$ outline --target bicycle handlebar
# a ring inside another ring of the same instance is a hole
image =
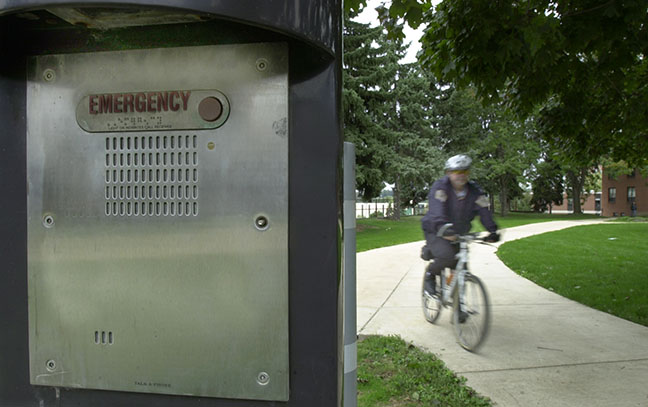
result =
[[[494,242],[486,240],[488,236],[479,236],[479,232],[471,232],[473,233],[469,233],[461,235],[456,235],[457,239],[454,243],[464,242],[468,243],[472,241],[477,241],[475,242],[486,244],[490,243],[494,243]]]
[[[482,242],[484,239],[484,237],[480,237],[479,238],[478,233],[474,232],[475,233],[471,233],[460,235],[456,235],[457,239],[457,241],[462,241],[466,242],[477,241],[481,240]]]
[[[456,240],[453,242],[464,242],[479,241],[489,243],[493,243],[495,242],[487,241],[485,237],[478,237],[478,232],[472,232],[474,233],[459,234],[455,234]],[[452,230],[453,224],[451,223],[446,223],[439,229],[436,235],[437,237],[446,238],[450,236],[444,236],[447,230],[449,229],[455,232]],[[452,243],[452,239],[447,239],[450,240]]]

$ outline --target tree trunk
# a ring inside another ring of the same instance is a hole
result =
[[[582,214],[581,204],[580,203],[581,191],[575,188],[574,189],[572,193],[573,197],[573,213],[576,214]]]
[[[500,215],[502,216],[506,216],[507,209],[508,203],[508,190],[507,186],[506,177],[502,176],[499,181],[500,185],[500,207],[501,205],[500,211]]]
[[[399,180],[400,178],[397,174],[393,190],[393,197],[394,203],[393,210],[392,219],[396,220],[400,220],[401,208],[401,197],[400,184]]]
[[[573,212],[575,214],[582,214],[581,201],[581,194],[587,169],[583,169],[576,173],[571,170],[567,172],[567,176],[569,181],[572,192]]]
[[[552,212],[552,203],[549,203],[549,213],[551,216]]]

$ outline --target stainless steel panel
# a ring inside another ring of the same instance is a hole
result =
[[[288,342],[288,53],[286,44],[251,44],[40,56],[30,61],[27,97],[29,334],[31,383],[41,385],[247,399],[288,400],[289,385]],[[228,99],[229,117],[217,129],[159,130],[117,128],[122,131],[89,133],[77,124],[77,108],[89,95],[180,90],[217,90]]]

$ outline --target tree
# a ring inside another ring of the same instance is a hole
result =
[[[496,191],[499,198],[501,216],[505,216],[510,209],[510,203],[512,199],[522,196],[523,192],[520,184],[525,182],[525,174],[537,159],[540,153],[538,144],[535,138],[535,128],[533,120],[520,121],[503,108],[497,109],[491,108],[483,123],[484,129],[484,136],[477,143],[479,150],[477,158],[485,170],[484,182],[492,185],[492,191]]]
[[[405,48],[401,40],[390,40],[382,28],[371,28],[366,25],[348,21],[345,30],[345,46],[346,50],[344,72],[344,109],[345,139],[356,144],[357,158],[357,186],[366,200],[379,194],[385,181],[394,185],[394,204],[393,217],[399,219],[403,203],[407,206],[418,203],[423,192],[430,182],[440,174],[442,163],[435,130],[432,125],[435,117],[434,106],[438,89],[428,76],[423,74],[416,64],[398,64],[404,55]]]
[[[530,203],[534,211],[539,212],[543,212],[548,209],[551,215],[553,204],[560,205],[563,203],[564,189],[564,177],[562,169],[559,164],[549,156],[545,154],[542,161],[535,166],[535,171],[531,182],[533,194],[531,198]]]
[[[604,158],[601,162],[601,164],[605,171],[608,177],[616,179],[621,175],[631,175],[637,168],[644,177],[648,177],[648,166],[636,168],[631,166],[626,162],[622,160],[620,161],[614,161],[608,158]]]
[[[582,206],[584,202],[589,194],[591,189],[600,190],[600,176],[597,163],[591,160],[587,161],[580,161],[566,154],[562,151],[554,148],[552,151],[553,158],[558,161],[564,173],[568,198],[572,199],[573,205],[573,211],[576,215],[582,213]]]
[[[474,88],[458,89],[446,85],[443,99],[439,106],[439,120],[438,125],[444,151],[447,156],[463,153],[470,155],[474,161],[472,176],[491,197],[491,208],[494,208],[494,197],[499,196],[501,214],[504,215],[509,209],[510,200],[523,194],[520,184],[524,182],[525,173],[537,159],[539,154],[539,146],[535,138],[535,125],[533,120],[520,121],[503,106],[497,105],[484,107],[478,100]]]
[[[482,123],[482,118],[487,114],[484,107],[477,100],[474,90],[469,88],[465,89],[459,89],[449,84],[442,84],[440,88],[444,89],[439,98],[437,124],[440,134],[441,148],[449,155],[471,152],[474,148],[473,143],[481,138],[483,130]]]
[[[381,125],[382,121],[381,112],[384,108],[385,101],[391,98],[389,92],[398,67],[386,44],[386,38],[381,27],[372,28],[365,24],[357,23],[347,19],[344,29],[344,43],[345,47],[343,77],[344,84],[343,93],[343,116],[345,140],[354,143],[356,147],[356,185],[363,198],[368,200],[379,195],[384,186],[386,167],[390,153],[386,139],[390,137]]]
[[[422,200],[426,199],[430,183],[442,173],[443,163],[441,151],[438,145],[438,132],[433,126],[436,116],[436,102],[439,91],[434,82],[430,81],[429,77],[423,74],[417,64],[405,64],[400,67],[398,78],[393,93],[395,104],[390,111],[391,119],[389,123],[396,137],[393,144],[393,153],[390,157],[387,173],[387,182],[394,184],[394,217],[399,218],[402,207],[414,206]]]
[[[522,117],[542,106],[539,116],[540,130],[543,137],[566,152],[571,158],[579,161],[596,160],[605,155],[617,160],[624,159],[634,166],[648,163],[648,36],[648,9],[644,0],[581,0],[559,1],[535,0],[518,1],[464,0],[445,0],[433,10],[429,0],[393,0],[389,7],[382,7],[380,15],[390,27],[401,17],[414,26],[422,22],[426,27],[420,59],[438,78],[461,86],[474,85],[483,100],[504,101]],[[347,7],[356,8],[366,3],[361,0],[347,0]]]

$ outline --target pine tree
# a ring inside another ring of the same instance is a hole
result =
[[[374,28],[348,20],[345,27],[344,89],[344,114],[345,140],[356,144],[357,186],[365,200],[379,195],[385,181],[394,185],[394,206],[393,217],[399,219],[403,202],[407,205],[414,205],[424,199],[428,185],[439,175],[442,165],[437,138],[438,133],[433,127],[438,89],[415,65],[402,65],[398,63],[403,57],[406,49],[401,40],[388,38],[381,26]]]
[[[367,25],[347,20],[344,29],[344,61],[343,80],[344,84],[343,95],[344,127],[345,140],[356,145],[356,186],[364,199],[368,200],[379,195],[384,186],[386,168],[388,164],[390,152],[387,146],[388,132],[384,127],[385,104],[391,99],[390,91],[392,87],[396,69],[394,58],[385,44],[387,38],[380,27],[371,28]]]
[[[431,81],[429,77],[422,72],[417,64],[409,64],[400,66],[397,82],[394,91],[395,105],[392,111],[392,118],[389,123],[393,128],[393,132],[396,137],[392,142],[393,153],[387,171],[388,182],[394,184],[395,215],[398,216],[403,206],[413,206],[427,198],[427,192],[431,183],[441,175],[444,162],[439,144],[439,132],[435,127],[439,90],[435,83]]]

